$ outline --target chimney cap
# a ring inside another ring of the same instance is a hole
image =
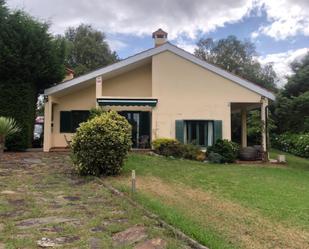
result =
[[[152,38],[155,38],[159,36],[164,36],[162,37],[167,38],[168,33],[164,31],[160,28],[159,29],[152,33]]]

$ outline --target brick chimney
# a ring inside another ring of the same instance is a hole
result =
[[[168,33],[164,31],[160,28],[158,30],[152,33],[152,37],[154,40],[155,47],[157,47],[161,45],[162,45],[167,42],[167,37]]]

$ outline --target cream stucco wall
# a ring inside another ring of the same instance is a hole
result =
[[[222,120],[223,139],[231,139],[231,121],[230,102],[260,102],[261,96],[231,81],[201,67],[171,52],[167,51],[153,57],[152,64],[152,89],[153,97],[158,98],[158,104],[153,110],[152,118],[153,138],[164,137],[168,137],[175,138],[175,120],[201,119],[210,120]]]
[[[153,55],[152,62],[132,70],[109,79],[103,79],[102,84],[102,96],[118,97],[147,97],[158,98],[158,105],[152,109],[152,139],[160,137],[168,137],[175,138],[175,120],[188,120],[192,119],[207,120],[222,120],[223,130],[223,138],[231,139],[231,102],[244,103],[260,103],[261,97],[260,95],[216,74],[201,67],[171,52],[167,51],[154,56]],[[73,110],[88,110],[96,106],[96,96],[101,96],[96,91],[96,84],[94,79],[92,85],[78,90],[54,99],[55,103],[53,107],[53,126],[50,138],[47,138],[48,144],[44,142],[44,150],[46,151],[51,147],[63,147],[67,145],[64,138],[64,133],[60,133],[60,111]],[[122,110],[151,110],[151,107],[106,107],[107,109]],[[46,114],[49,115],[48,111],[51,108],[46,108]],[[70,138],[71,134],[65,134]]]
[[[128,97],[139,97],[137,96],[149,97],[152,95],[151,76],[151,64],[149,63],[145,65],[137,68],[131,71],[127,72],[115,77],[105,80],[103,80],[102,85],[102,96]]]
[[[52,132],[51,147],[63,147],[67,146],[64,136],[65,135],[70,139],[73,134],[67,133],[60,133],[60,111],[83,110],[89,110],[96,106],[95,89],[95,83],[88,87],[57,98],[56,102],[53,107],[53,125]]]

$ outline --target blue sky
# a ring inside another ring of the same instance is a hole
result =
[[[125,58],[138,52],[153,47],[151,33],[161,27],[169,33],[169,41],[193,53],[196,42],[203,37],[210,37],[216,39],[224,38],[230,35],[234,35],[243,40],[247,39],[255,44],[258,55],[257,59],[263,64],[272,62],[280,80],[279,85],[284,85],[286,75],[290,74],[289,64],[296,59],[301,59],[309,50],[309,0],[176,0],[134,0],[110,0],[7,0],[9,8],[22,8],[34,16],[42,20],[48,20],[51,24],[51,32],[55,34],[62,34],[68,26],[77,26],[81,23],[91,24],[96,28],[105,32],[111,48],[116,51],[121,58]]]

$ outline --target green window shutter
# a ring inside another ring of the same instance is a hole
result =
[[[214,123],[214,144],[218,139],[222,139],[222,121],[220,120],[215,120]]]
[[[176,138],[179,142],[184,143],[184,121],[182,120],[176,120],[175,134]]]
[[[72,130],[72,122],[71,111],[61,111],[60,114],[60,132],[62,133],[66,133],[64,132],[70,133]]]

